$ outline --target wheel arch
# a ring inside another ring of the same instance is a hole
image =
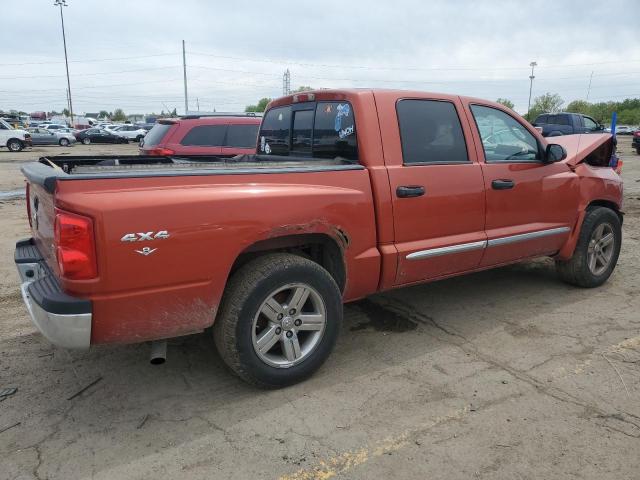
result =
[[[300,233],[259,240],[245,248],[237,257],[230,270],[229,277],[242,266],[248,262],[260,256],[271,253],[280,252],[292,253],[309,259],[326,269],[335,281],[342,294],[345,290],[347,274],[343,248],[337,239],[326,233]]]
[[[591,208],[598,207],[603,207],[608,208],[615,212],[619,218],[622,225],[623,221],[623,214],[617,204],[611,200],[603,199],[593,199],[580,212],[574,228],[569,237],[561,249],[554,258],[561,260],[567,260],[571,258],[574,252],[587,211]]]
[[[9,147],[7,146],[13,141],[18,141],[24,148],[25,142],[24,140],[19,138],[20,137],[11,137],[6,141],[5,146]]]

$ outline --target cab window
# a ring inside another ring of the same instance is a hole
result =
[[[453,103],[447,101],[431,100],[405,99],[399,101],[396,106],[400,132],[403,157],[403,164],[408,165],[452,164],[469,162],[465,140],[459,118]]]
[[[472,104],[471,109],[481,137],[486,162],[525,162],[536,161],[541,158],[536,138],[521,124],[511,116],[496,108]]]

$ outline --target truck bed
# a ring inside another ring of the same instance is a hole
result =
[[[44,186],[48,191],[52,192],[57,181],[80,179],[97,179],[164,176],[182,176],[205,175],[307,172],[334,170],[348,170],[363,169],[364,167],[342,158],[330,159],[313,159],[305,157],[288,157],[265,155],[241,155],[230,158],[203,156],[165,156],[117,155],[115,156],[59,156],[41,157],[38,161],[22,166],[22,171],[29,180]]]

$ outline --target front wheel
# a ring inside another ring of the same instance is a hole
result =
[[[7,147],[9,151],[14,152],[20,152],[24,147],[23,143],[19,140],[15,139],[12,139],[7,142]]]
[[[556,261],[556,268],[561,278],[567,283],[581,287],[590,288],[602,285],[610,276],[615,268],[620,253],[622,237],[621,222],[616,212],[606,207],[592,207],[587,210],[573,256],[567,261]]]
[[[59,144],[60,146],[65,147],[69,146],[70,143],[68,139],[62,138],[61,140],[60,138]]]
[[[317,263],[295,255],[278,253],[266,255],[247,263],[234,274],[229,283],[213,330],[216,347],[226,364],[242,379],[254,385],[265,388],[283,387],[303,380],[315,372],[325,361],[334,347],[342,322],[342,302],[340,290],[331,275]]]
[[[85,145],[89,145],[91,142],[89,138],[87,137],[86,137],[82,139],[82,143]]]

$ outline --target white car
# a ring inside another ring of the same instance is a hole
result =
[[[138,143],[146,135],[147,131],[140,127],[133,125],[123,125],[109,130],[115,134],[126,138],[130,140],[134,140]]]
[[[7,147],[10,152],[18,152],[27,146],[31,146],[32,142],[31,136],[27,131],[18,129],[13,129],[8,123],[1,119],[0,120],[0,147]]]

